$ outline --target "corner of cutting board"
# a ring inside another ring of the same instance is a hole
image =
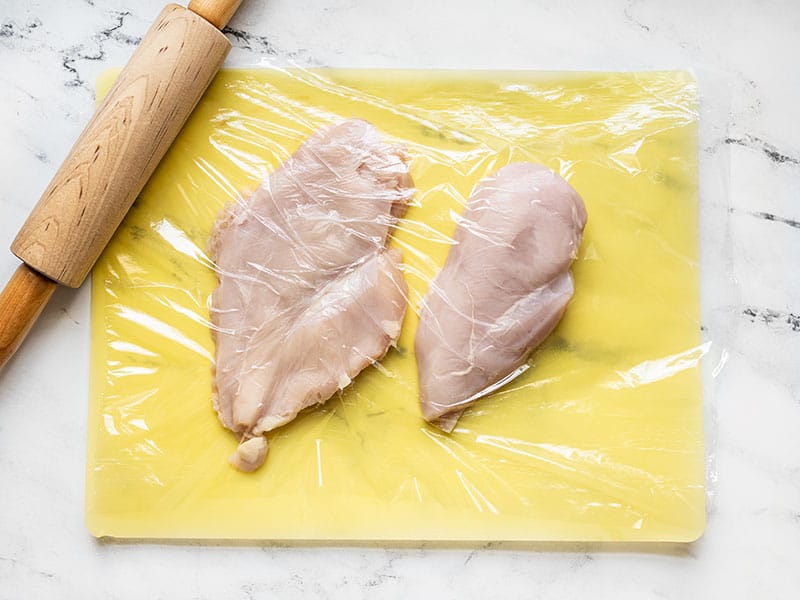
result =
[[[106,95],[118,77],[121,72],[122,68],[109,68],[100,73],[96,80],[96,103],[99,104]]]

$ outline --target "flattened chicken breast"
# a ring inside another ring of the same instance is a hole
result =
[[[406,285],[400,270],[400,252],[385,249],[391,229],[413,193],[404,152],[381,141],[375,128],[365,121],[349,120],[313,135],[279,168],[269,176],[249,200],[227,207],[216,222],[208,248],[217,269],[219,284],[212,296],[211,311],[216,347],[214,406],[223,425],[240,436],[242,443],[230,460],[239,470],[252,471],[264,461],[267,447],[263,434],[292,420],[304,408],[327,401],[337,390],[345,388],[360,371],[381,358],[398,337],[406,308]]]

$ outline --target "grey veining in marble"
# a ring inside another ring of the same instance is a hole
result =
[[[725,208],[714,243],[729,244],[731,296],[712,299],[726,323],[716,345],[725,364],[716,380],[711,436],[713,502],[706,535],[692,546],[606,546],[577,544],[450,546],[413,545],[388,548],[370,546],[175,544],[119,544],[92,540],[83,524],[89,302],[87,289],[58,291],[27,343],[0,376],[0,598],[232,598],[379,597],[574,598],[796,598],[800,592],[800,292],[800,122],[797,105],[800,94],[800,4],[795,0],[723,2],[632,0],[540,2],[525,0],[470,1],[386,0],[247,0],[226,31],[234,46],[229,63],[313,66],[547,69],[624,69],[691,68],[723,81],[725,105],[717,107],[727,125],[702,152],[729,158],[727,177],[706,183]],[[93,110],[93,82],[102,69],[123,64],[162,5],[157,0],[0,0],[0,240],[9,243]],[[0,278],[4,283],[18,263],[10,253],[0,253]]]

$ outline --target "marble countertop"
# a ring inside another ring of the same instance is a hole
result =
[[[712,492],[706,535],[694,544],[638,546],[586,544],[378,545],[149,544],[95,541],[87,532],[83,521],[89,310],[88,289],[58,290],[26,344],[0,377],[0,598],[127,598],[390,597],[687,598],[796,598],[800,588],[800,368],[800,282],[796,267],[800,251],[800,126],[796,107],[800,86],[796,57],[800,51],[800,7],[795,0],[727,2],[631,0],[545,2],[498,0],[494,2],[347,0],[246,0],[227,31],[235,47],[229,60],[310,66],[581,70],[689,68],[714,74],[726,89],[722,110],[729,129],[707,152],[724,151],[730,160],[729,180],[712,183],[727,195],[727,215],[719,229],[730,238],[733,297],[716,301],[730,318],[717,344],[725,363],[716,379],[711,432]],[[26,0],[5,3],[0,13],[0,175],[0,238],[8,245],[91,114],[94,78],[105,68],[122,65],[162,4],[159,0]],[[18,263],[10,253],[0,253],[0,280],[6,281]]]

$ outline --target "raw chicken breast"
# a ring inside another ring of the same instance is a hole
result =
[[[421,408],[424,418],[446,431],[452,431],[464,408],[508,381],[559,322],[573,293],[573,281],[569,268],[577,254],[587,217],[582,199],[564,179],[543,166],[529,163],[515,163],[505,167],[478,185],[458,223],[453,246],[443,268],[432,283],[422,306],[415,344],[418,366]]]
[[[363,121],[349,120],[312,136],[244,202],[229,206],[217,220],[208,248],[218,270],[219,285],[213,293],[211,311],[216,348],[214,405],[224,426],[240,435],[243,442],[230,461],[243,471],[255,470],[265,459],[267,441],[260,435],[293,420],[303,408],[322,403],[348,384],[360,371],[382,357],[399,334],[406,307],[406,286],[400,270],[400,252],[385,249],[391,228],[404,211],[413,192],[404,152],[381,141],[375,128]]]

